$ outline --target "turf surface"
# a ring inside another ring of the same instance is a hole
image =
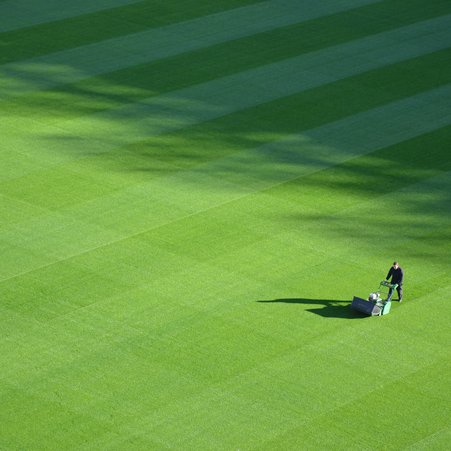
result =
[[[447,0],[382,0],[284,0],[56,1],[0,0],[0,260],[1,368],[0,449],[242,449],[449,449],[451,408],[449,302],[451,287],[451,3]],[[396,258],[406,272],[405,299],[382,318],[365,318],[349,309],[351,298],[373,292]]]

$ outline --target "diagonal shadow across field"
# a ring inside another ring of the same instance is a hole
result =
[[[351,319],[364,318],[364,315],[350,308],[350,301],[346,300],[320,299],[294,298],[281,298],[283,299],[263,300],[258,300],[259,303],[280,303],[295,304],[314,305],[319,307],[304,309],[307,311],[328,318],[336,318]]]

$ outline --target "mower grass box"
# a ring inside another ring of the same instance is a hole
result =
[[[351,306],[353,309],[371,316],[380,316],[388,314],[390,310],[391,302],[387,302],[383,304],[378,304],[371,301],[367,300],[354,296]]]
[[[390,290],[396,289],[397,285],[395,284],[391,284],[385,281],[381,281],[379,287],[379,291],[369,294],[368,300],[360,298],[361,297],[354,296],[352,301],[351,308],[365,314],[372,316],[380,316],[385,315],[389,313],[391,308],[391,300],[389,296]],[[381,293],[384,288],[388,289],[385,300],[382,300]]]

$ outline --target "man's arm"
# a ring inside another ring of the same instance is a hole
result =
[[[392,275],[393,271],[393,267],[391,267],[386,277],[386,280],[390,280],[389,279]]]

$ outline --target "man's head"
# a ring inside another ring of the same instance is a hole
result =
[[[393,263],[393,267],[394,269],[398,269],[399,265],[397,261],[396,261],[394,262]]]

